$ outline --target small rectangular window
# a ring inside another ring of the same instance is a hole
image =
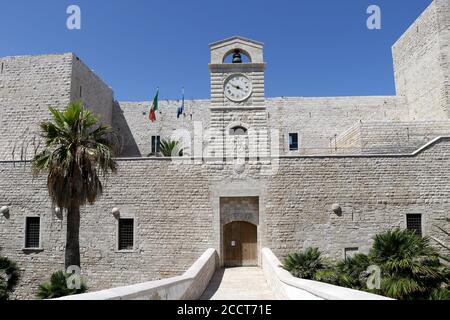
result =
[[[289,147],[290,151],[298,151],[299,146],[298,143],[298,133],[290,133],[289,136]]]
[[[152,136],[152,154],[155,155],[160,152],[160,148],[161,140],[160,136]]]
[[[25,239],[25,248],[29,248],[33,249],[41,247],[40,246],[40,218],[38,217],[28,217],[26,218]]]
[[[345,260],[346,260],[353,257],[354,256],[359,253],[359,248],[355,247],[351,247],[353,248],[345,248],[344,251],[344,256]]]
[[[134,219],[119,219],[119,250],[133,250],[134,246]]]
[[[415,232],[417,235],[422,236],[422,215],[420,214],[407,214],[407,229]]]

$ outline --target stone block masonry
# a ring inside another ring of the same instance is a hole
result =
[[[233,123],[241,122],[256,130],[267,129],[278,130],[280,139],[279,146],[281,155],[294,155],[329,154],[333,153],[334,140],[336,136],[361,121],[408,121],[407,109],[401,98],[389,97],[333,97],[311,98],[294,97],[286,98],[272,98],[266,99],[266,110],[250,110],[239,113],[244,115],[239,119],[236,112],[217,109],[210,111],[210,100],[186,100],[186,115],[177,120],[176,114],[177,108],[182,104],[180,100],[165,100],[160,102],[160,111],[157,115],[158,121],[152,124],[147,117],[152,102],[117,102],[114,107],[113,116],[113,126],[118,130],[124,141],[123,157],[141,156],[146,157],[151,153],[151,137],[157,135],[167,139],[172,136],[175,130],[187,132],[191,138],[189,146],[193,147],[194,123],[199,122],[204,134],[210,129],[217,133],[212,141],[205,137],[203,147],[209,146],[211,152],[224,146],[223,136],[227,127]],[[298,151],[289,151],[288,138],[289,133],[298,133],[300,147]],[[264,147],[269,141],[268,137],[262,137],[258,140]],[[193,117],[188,116],[191,109]]]
[[[441,225],[448,213],[450,203],[448,197],[450,190],[448,168],[450,164],[450,145],[448,139],[433,146],[416,156],[395,156],[325,157],[319,160],[315,157],[283,159],[278,174],[270,179],[268,186],[270,196],[266,205],[267,244],[279,258],[283,257],[295,248],[318,247],[334,259],[344,259],[344,249],[354,247],[366,253],[371,245],[371,240],[376,234],[395,227],[406,228],[406,214],[423,214],[425,235],[437,234],[434,225]],[[335,202],[342,207],[342,216],[337,216],[330,209]]]
[[[102,123],[109,125],[112,125],[113,117],[113,90],[101,79],[85,64],[76,56],[72,56],[72,63],[71,94],[71,101],[82,100],[84,103],[86,108],[94,112],[95,115],[101,119]]]
[[[107,124],[112,124],[113,91],[89,69],[81,60],[71,53],[65,54],[6,57],[0,59],[0,124],[2,132],[0,136],[0,160],[13,160],[30,159],[42,143],[39,134],[39,123],[50,119],[49,107],[62,109],[72,102],[80,99],[97,115],[101,117],[103,122]]]
[[[149,121],[149,111],[151,106],[151,102],[115,102],[113,110],[113,126],[118,132],[123,140],[123,149],[122,156],[127,157],[147,157],[152,152],[151,147],[152,136],[159,136],[163,139],[172,138],[177,139],[182,137],[173,136],[176,129],[180,133],[189,135],[190,139],[182,138],[184,144],[190,147],[187,152],[192,153],[194,127],[196,122],[200,124],[200,128],[204,133],[208,129],[210,121],[209,106],[209,100],[187,100],[185,103],[185,114],[177,119],[177,110],[182,104],[182,100],[161,100],[159,103],[159,110],[157,113],[157,120],[154,124]]]
[[[89,206],[83,209],[80,240],[84,274],[89,281],[89,287],[94,290],[108,288],[170,277],[181,274],[211,245],[211,210],[206,174],[201,167],[194,166],[176,170],[171,169],[169,161],[131,161],[120,163],[119,174],[109,179],[105,187],[107,191],[101,200],[93,207]],[[20,298],[32,298],[39,284],[50,276],[52,272],[63,268],[65,235],[65,218],[60,220],[54,212],[48,199],[45,178],[33,179],[30,173],[30,167],[23,164],[2,163],[0,171],[0,199],[11,207],[10,218],[0,217],[0,254],[8,256],[20,265],[23,277],[16,295]],[[117,229],[118,222],[111,213],[113,207],[120,208],[122,217],[131,217],[135,219],[136,243],[134,250],[127,252],[118,251]],[[27,215],[40,215],[42,225],[42,250],[32,251],[22,250],[24,246],[24,222]]]
[[[408,119],[407,109],[402,98],[388,96],[372,97],[334,97],[298,98],[292,97],[267,99],[267,106],[269,122],[269,127],[280,131],[280,154],[296,156],[303,155],[332,154],[334,150],[336,137],[342,133],[347,131],[357,123],[371,121],[404,121]],[[299,133],[299,150],[289,151],[288,138],[289,133]]]
[[[449,135],[449,89],[450,1],[435,0],[393,47],[397,95],[374,97],[265,98],[263,47],[261,43],[238,37],[211,44],[211,100],[186,100],[186,117],[176,118],[176,111],[182,101],[161,101],[156,123],[149,123],[150,102],[115,102],[111,89],[73,54],[11,57],[0,58],[0,206],[9,206],[10,215],[0,215],[0,254],[17,261],[23,273],[15,298],[34,298],[38,285],[48,279],[52,272],[63,269],[66,217],[56,213],[49,200],[44,176],[33,179],[29,162],[17,160],[30,159],[39,147],[38,124],[50,118],[48,107],[62,108],[79,98],[107,124],[111,124],[123,137],[124,147],[118,174],[105,180],[103,197],[94,205],[83,208],[80,239],[83,275],[92,291],[172,277],[182,274],[207,248],[214,248],[223,263],[223,223],[246,220],[257,225],[258,255],[263,247],[271,248],[280,260],[290,252],[316,246],[332,259],[343,259],[347,250],[367,252],[375,234],[397,227],[406,228],[406,214],[421,214],[424,235],[438,235],[435,225],[441,225],[450,210],[450,137],[434,138],[438,135]],[[231,138],[230,148],[242,148],[240,139],[255,138],[267,147],[263,155],[273,151],[275,135],[256,135],[253,131],[278,131],[281,156],[226,162],[222,158],[206,159],[200,155],[212,156],[210,148],[222,145],[227,132],[240,126],[248,130]],[[189,137],[187,155],[196,156],[195,160],[180,163],[161,158],[144,158],[152,153],[152,136],[173,137],[175,129]],[[234,102],[223,97],[223,82],[229,73],[245,73],[253,82],[253,93],[246,102]],[[40,248],[25,250],[25,219],[30,216],[41,218]],[[118,250],[119,218],[134,219],[133,249]],[[237,48],[250,57],[250,64],[223,64],[225,56]],[[198,128],[203,136],[209,130],[215,135],[193,147],[193,134]],[[345,147],[358,149],[358,155],[331,155],[339,144]],[[290,150],[288,141],[289,133],[298,133],[299,150]],[[343,214],[335,214],[332,207],[338,204]],[[431,142],[412,154],[413,148],[423,145],[433,138]],[[114,207],[119,209],[120,217],[111,213]],[[366,154],[371,148],[380,154]]]
[[[70,102],[72,67],[72,54],[64,54],[62,55],[26,56],[0,58],[2,69],[0,76],[0,123],[2,132],[0,136],[0,159],[5,160],[13,159],[13,153],[15,160],[33,156],[33,149],[38,147],[39,134],[38,129],[39,122],[49,119],[48,107],[62,108]]]
[[[269,248],[281,259],[290,252],[311,246],[318,246],[329,257],[342,260],[346,248],[355,248],[364,253],[371,247],[371,238],[378,233],[396,227],[405,227],[405,214],[414,213],[424,214],[424,234],[435,234],[434,225],[440,225],[450,209],[449,195],[450,191],[450,139],[445,137],[415,156],[337,156],[281,158],[278,172],[274,176],[263,177],[259,175],[257,165],[248,165],[245,174],[234,174],[232,165],[184,164],[176,165],[166,160],[137,159],[120,161],[119,173],[106,181],[104,196],[94,205],[82,209],[81,244],[83,273],[92,291],[181,275],[206,249],[221,247],[214,233],[212,190],[219,184],[240,181],[252,181],[252,188],[265,190],[264,208],[265,214],[259,224],[264,229],[262,243]],[[0,200],[10,206],[10,218],[0,216],[0,253],[16,261],[22,269],[23,278],[16,293],[17,298],[33,298],[37,285],[47,279],[51,273],[63,267],[65,224],[53,211],[47,195],[44,178],[33,180],[25,164],[0,162]],[[135,218],[135,249],[125,252],[117,250],[117,220],[111,213],[112,208],[120,208],[121,216]],[[42,222],[42,251],[23,251],[24,237],[24,220],[27,215],[40,215]],[[335,215],[330,208],[335,203],[340,204],[343,210],[342,216]]]
[[[359,122],[353,127],[336,138],[335,151],[336,154],[384,154],[411,153],[434,138],[440,136],[446,136],[450,135],[450,121],[430,122],[398,122],[376,121]]]
[[[397,95],[404,97],[412,120],[430,120],[441,121],[446,119],[450,116],[449,83],[450,69],[449,65],[450,39],[450,4],[448,0],[435,0],[395,44],[392,49],[393,53]]]

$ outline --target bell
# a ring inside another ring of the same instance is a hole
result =
[[[232,63],[242,63],[242,59],[240,51],[237,48],[234,52]]]

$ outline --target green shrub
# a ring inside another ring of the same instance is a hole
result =
[[[450,290],[447,288],[438,288],[440,289],[435,289],[431,294],[429,298],[429,300],[450,300]]]
[[[331,267],[326,269],[316,271],[313,277],[313,280],[331,284],[336,285],[341,285],[342,279],[341,280],[342,275],[335,268]]]
[[[396,229],[377,235],[374,239],[374,243],[369,255],[359,254],[334,264],[325,263],[319,250],[310,248],[302,252],[289,254],[284,263],[284,268],[296,277],[315,280],[358,290],[367,291],[402,300],[420,299],[445,300],[450,300],[450,269],[441,263],[438,253],[431,245],[429,238],[418,236],[412,231]],[[367,282],[369,275],[367,271],[370,265],[378,266],[381,270],[381,288],[373,290],[367,289]]]
[[[442,284],[446,282],[447,278],[445,267],[441,264],[437,251],[431,246],[429,238],[417,236],[414,232],[406,230],[395,229],[378,235],[375,237],[373,246],[370,253],[370,259],[372,263],[379,266],[382,272],[381,283],[381,294],[397,299],[427,299],[436,288],[440,288]]]
[[[9,294],[7,288],[7,284],[6,280],[2,277],[0,277],[0,301],[4,301],[9,299]]]
[[[358,290],[367,290],[366,284],[368,279],[367,269],[371,264],[370,260],[368,256],[364,254],[357,254],[352,257],[348,257],[348,258],[342,261],[337,263],[336,268],[338,275],[339,285],[342,286]]]
[[[182,156],[183,152],[183,150],[181,146],[181,142],[178,140],[174,140],[169,139],[165,140],[161,141],[160,149],[160,153],[165,157],[173,157]]]
[[[87,292],[87,286],[82,281],[80,289],[69,289],[67,286],[67,279],[72,275],[61,271],[59,271],[52,274],[50,281],[40,285],[36,296],[40,299],[53,299],[71,295],[79,294]]]
[[[8,300],[10,295],[18,283],[20,278],[20,274],[19,269],[16,263],[5,257],[0,257],[0,300]]]
[[[284,261],[284,268],[288,271],[294,276],[299,278],[308,279],[314,279],[316,272],[323,270],[326,268],[324,261],[321,256],[321,253],[318,248],[306,248],[303,252],[293,253],[289,254]]]

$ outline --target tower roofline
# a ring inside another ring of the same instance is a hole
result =
[[[239,40],[248,44],[262,49],[264,47],[264,43],[260,42],[250,39],[240,36],[235,36],[218,41],[209,44],[209,48],[211,48],[211,49],[220,47],[236,41],[237,40]]]

